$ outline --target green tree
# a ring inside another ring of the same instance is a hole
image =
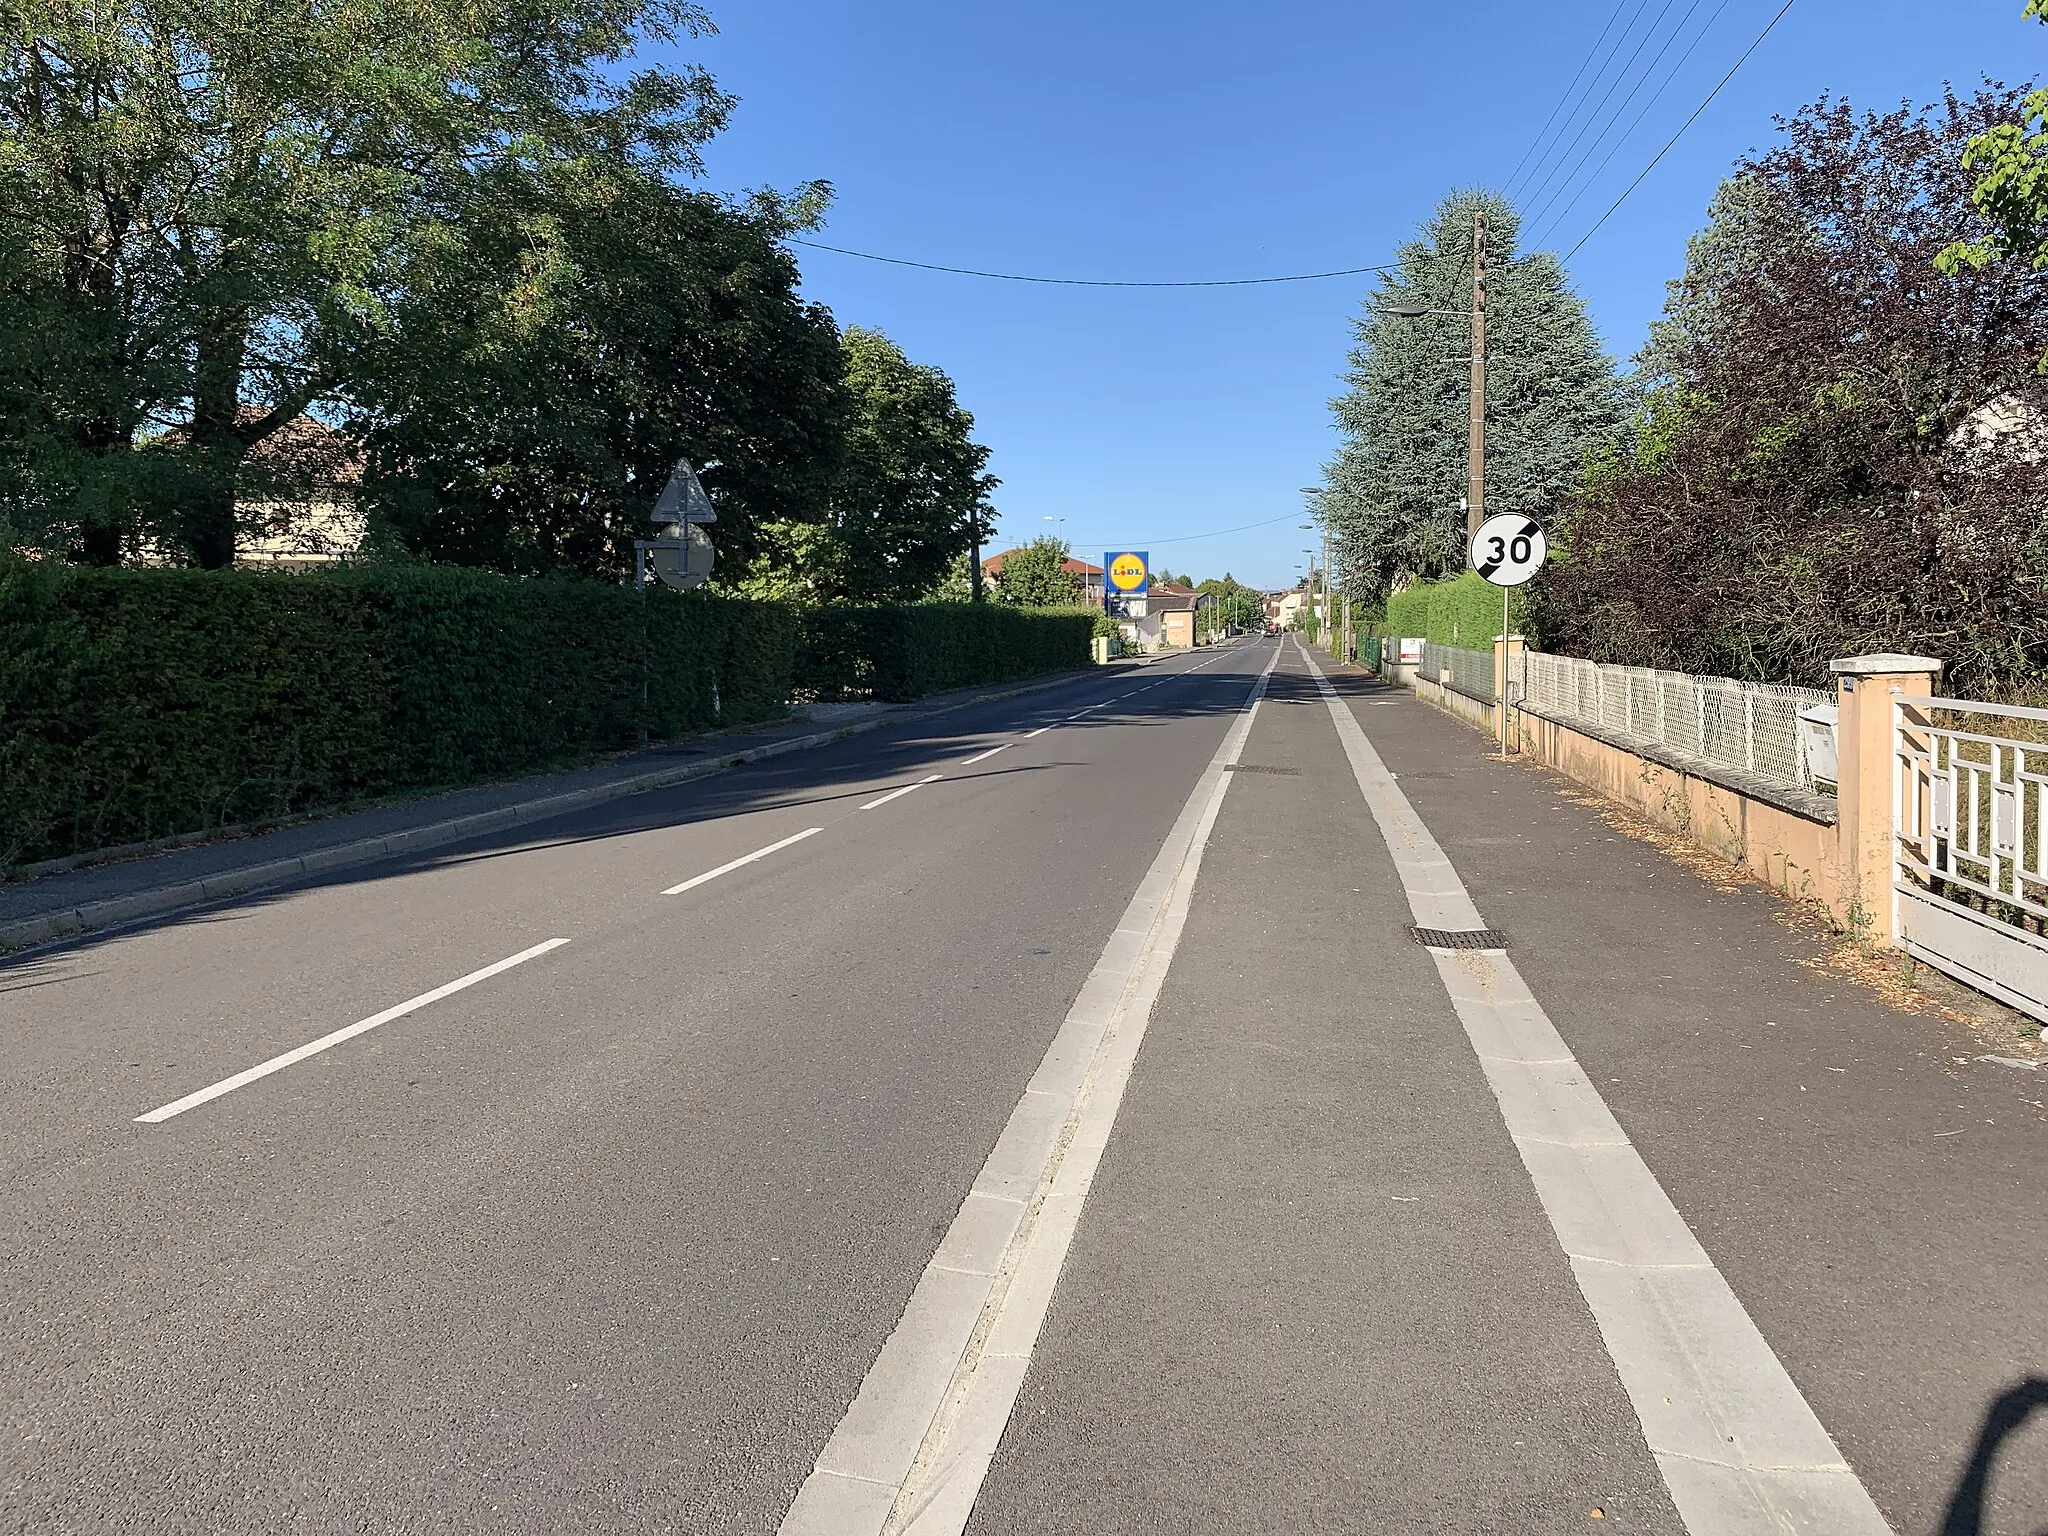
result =
[[[2048,393],[2035,365],[2048,346],[2048,290],[2017,262],[1936,271],[1936,253],[1984,233],[1960,150],[2017,108],[2017,93],[1993,87],[1972,98],[1866,114],[1826,98],[1786,121],[1780,143],[1740,163],[1691,259],[1653,344],[1656,377],[1625,440],[1595,460],[1556,521],[1567,552],[1539,578],[1534,621],[1545,647],[1603,660],[1822,686],[1831,658],[1876,651],[1928,652],[1946,660],[1945,682],[1988,696],[2037,686],[2048,648],[2048,463],[2041,451]]]
[[[935,367],[913,363],[880,331],[852,327],[842,338],[851,406],[845,423],[846,459],[832,497],[831,521],[844,558],[836,595],[854,601],[908,601],[925,596],[941,583],[950,565],[974,543],[994,513],[988,497],[1000,482],[985,472],[989,450],[972,439],[973,417],[958,405],[951,378]]]
[[[1397,577],[1431,577],[1462,569],[1469,401],[1469,310],[1475,206],[1486,209],[1488,288],[1488,510],[1538,513],[1575,480],[1591,448],[1611,436],[1623,415],[1623,395],[1582,303],[1549,253],[1516,254],[1519,215],[1503,198],[1479,191],[1449,195],[1398,257],[1399,268],[1353,322],[1356,340],[1346,377],[1350,388],[1332,403],[1342,441],[1320,499],[1343,571],[1384,587]],[[1389,300],[1421,304],[1446,314],[1407,319],[1383,313],[1379,306]]]
[[[720,510],[713,532],[724,571],[769,555],[779,568],[808,569],[842,461],[846,398],[838,333],[829,313],[798,298],[796,263],[778,243],[790,213],[772,206],[738,210],[708,195],[677,188],[634,166],[586,162],[535,173],[490,171],[465,193],[464,239],[414,271],[412,287],[390,305],[390,326],[366,342],[366,360],[352,389],[351,416],[368,454],[364,493],[374,522],[418,556],[521,574],[575,573],[616,579],[632,568],[632,540],[651,536],[648,513],[678,458],[692,459]]]
[[[1198,583],[1197,591],[1218,598],[1218,621],[1224,625],[1241,628],[1261,627],[1265,621],[1263,593],[1239,583],[1227,572],[1222,578],[1210,578]]]
[[[696,168],[698,148],[723,121],[729,104],[702,72],[632,65],[636,51],[707,29],[702,12],[683,0],[57,0],[0,0],[0,241],[11,279],[0,287],[0,348],[15,354],[24,329],[41,333],[47,350],[28,386],[51,397],[47,410],[6,426],[13,519],[38,519],[37,538],[93,562],[117,560],[128,537],[127,498],[143,484],[132,458],[150,435],[171,429],[179,466],[146,477],[163,491],[146,510],[154,533],[201,566],[222,566],[235,555],[237,481],[252,448],[320,404],[349,398],[365,348],[420,265],[465,239],[464,201],[484,170],[552,178],[583,164],[632,164],[654,175]],[[545,264],[546,223],[530,231]]]
[[[995,573],[996,597],[1002,602],[1020,606],[1041,607],[1077,606],[1084,600],[1085,586],[1079,575],[1065,569],[1071,548],[1063,541],[1048,534],[1008,553]]]
[[[2017,255],[2036,271],[2048,266],[2048,87],[2027,94],[2011,117],[1987,128],[1972,138],[1961,155],[1963,168],[1979,172],[1971,193],[1972,203],[1992,226],[1988,231],[1953,241],[1936,256],[1937,268],[1950,275],[1965,267],[1981,270],[1993,262]],[[2023,15],[2048,25],[2048,0],[2027,0]]]

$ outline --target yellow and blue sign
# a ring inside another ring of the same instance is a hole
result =
[[[1122,596],[1140,596],[1146,593],[1149,579],[1149,558],[1144,552],[1123,551],[1106,553],[1104,564],[1106,590]]]

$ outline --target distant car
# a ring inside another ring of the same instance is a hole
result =
[[[1269,637],[1281,635],[1282,631],[1281,626],[1276,623],[1268,623],[1265,628],[1264,633]]]

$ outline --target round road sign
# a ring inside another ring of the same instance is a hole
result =
[[[1488,518],[1473,536],[1468,553],[1470,566],[1491,584],[1502,587],[1516,587],[1529,581],[1543,565],[1547,547],[1543,532],[1534,520],[1519,514],[1503,514]]]

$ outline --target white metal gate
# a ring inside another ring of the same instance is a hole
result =
[[[1907,952],[2044,1021],[2048,1021],[2048,806],[2048,711],[1942,698],[1893,695],[1894,829],[1893,931]]]

